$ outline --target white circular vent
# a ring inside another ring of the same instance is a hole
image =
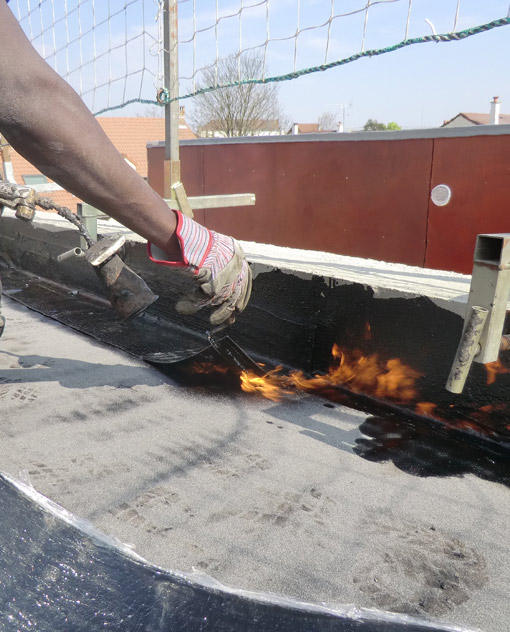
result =
[[[438,206],[443,206],[447,205],[450,201],[452,193],[450,187],[444,184],[440,184],[433,188],[431,192],[431,199],[434,204]]]

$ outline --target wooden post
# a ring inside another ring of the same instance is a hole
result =
[[[179,138],[179,105],[178,96],[179,92],[178,73],[178,37],[177,0],[164,0],[164,11],[163,15],[164,25],[164,76],[165,86],[168,90],[171,102],[165,105],[165,152],[164,175],[164,198],[169,199],[175,199],[175,193],[171,187],[180,181]]]
[[[10,150],[11,148],[4,137],[0,133],[0,147],[2,158],[2,163],[3,167],[2,176],[4,181],[10,182],[14,182],[14,175],[12,165]]]

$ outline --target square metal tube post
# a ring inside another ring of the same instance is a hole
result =
[[[97,219],[110,219],[109,216],[98,209],[84,202],[77,203],[77,215],[80,219],[94,241],[97,241]],[[88,249],[87,243],[83,236],[80,236],[80,248],[84,250]]]
[[[510,234],[505,232],[500,234],[478,234],[475,249],[473,271],[467,309],[469,315],[472,306],[479,306],[489,310],[487,320],[480,339],[480,351],[473,360],[478,363],[489,363],[498,359],[505,318],[510,292]]]
[[[180,181],[179,138],[179,103],[178,98],[179,94],[178,71],[178,21],[177,0],[164,0],[163,18],[164,22],[164,79],[171,102],[165,105],[165,149],[164,172],[164,199],[176,198],[172,187]]]
[[[470,290],[462,335],[446,386],[447,390],[454,393],[462,393],[467,376],[473,361],[486,364],[498,360],[502,341],[503,330],[510,293],[510,233],[482,234],[477,236],[475,248],[473,269]]]

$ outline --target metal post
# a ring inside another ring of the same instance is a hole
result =
[[[77,203],[77,215],[80,219],[89,233],[93,241],[97,241],[97,218],[96,209],[85,203]],[[80,248],[85,250],[87,247],[87,243],[83,236],[80,236]]]
[[[84,202],[77,203],[77,215],[89,233],[93,241],[97,241],[97,220],[100,219],[109,220],[109,216],[96,208]],[[83,236],[80,236],[80,247],[85,251],[88,247],[87,242]]]
[[[502,339],[503,330],[510,291],[510,234],[478,234],[475,247],[472,277],[462,337],[446,388],[453,393],[461,393],[472,361],[486,364],[497,360],[502,346],[506,344]]]
[[[4,136],[0,135],[0,148],[2,157],[3,169],[3,180],[7,182],[15,183],[14,175],[11,158],[10,151],[10,146],[7,142]]]
[[[479,363],[489,363],[498,359],[505,318],[510,292],[510,234],[502,233],[498,234],[478,234],[475,248],[474,261],[468,306],[468,310],[474,305],[479,305],[488,309],[489,313],[486,325],[480,339],[481,352],[473,359]]]
[[[489,311],[488,309],[478,306],[472,306],[466,319],[466,324],[447,382],[446,389],[451,392],[458,394],[462,393],[473,360],[479,352],[480,347],[479,343]]]
[[[168,199],[175,198],[172,186],[180,181],[179,140],[179,102],[177,97],[179,92],[178,75],[178,23],[177,0],[164,0],[163,18],[164,22],[164,76],[165,86],[169,91],[170,103],[165,105],[165,150],[164,173],[164,197]]]

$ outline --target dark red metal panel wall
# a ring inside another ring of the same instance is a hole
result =
[[[227,153],[222,145],[204,147],[205,192],[212,194],[243,192],[255,192],[257,197],[257,206],[228,210],[206,211],[207,225],[220,231],[233,233],[239,238],[285,246],[422,265],[424,260],[427,203],[429,182],[426,168],[430,163],[432,141],[420,140],[399,142],[400,150],[396,156],[391,142],[291,142],[230,145]]]
[[[182,146],[182,178],[189,195],[254,192],[257,198],[256,206],[202,211],[197,213],[197,219],[211,228],[248,240],[280,245],[470,273],[476,235],[485,232],[510,232],[510,219],[508,195],[510,180],[510,134],[415,139],[330,141],[193,144]],[[162,192],[163,148],[149,149],[149,181],[158,191]],[[452,199],[448,205],[439,208],[430,201],[430,189],[439,184],[446,184],[452,189]]]
[[[461,138],[435,139],[431,187],[441,184],[447,184],[453,192],[449,205],[438,207],[430,202],[426,267],[471,273],[476,235],[481,233],[510,232],[510,135]]]
[[[182,179],[189,195],[241,193],[256,193],[256,206],[228,209],[213,209],[197,213],[197,219],[213,229],[233,235],[238,238],[283,246],[323,251],[422,266],[424,260],[432,139],[398,141],[288,142],[188,145],[181,147]],[[162,193],[162,174],[163,148],[149,148],[149,181],[158,192]]]

